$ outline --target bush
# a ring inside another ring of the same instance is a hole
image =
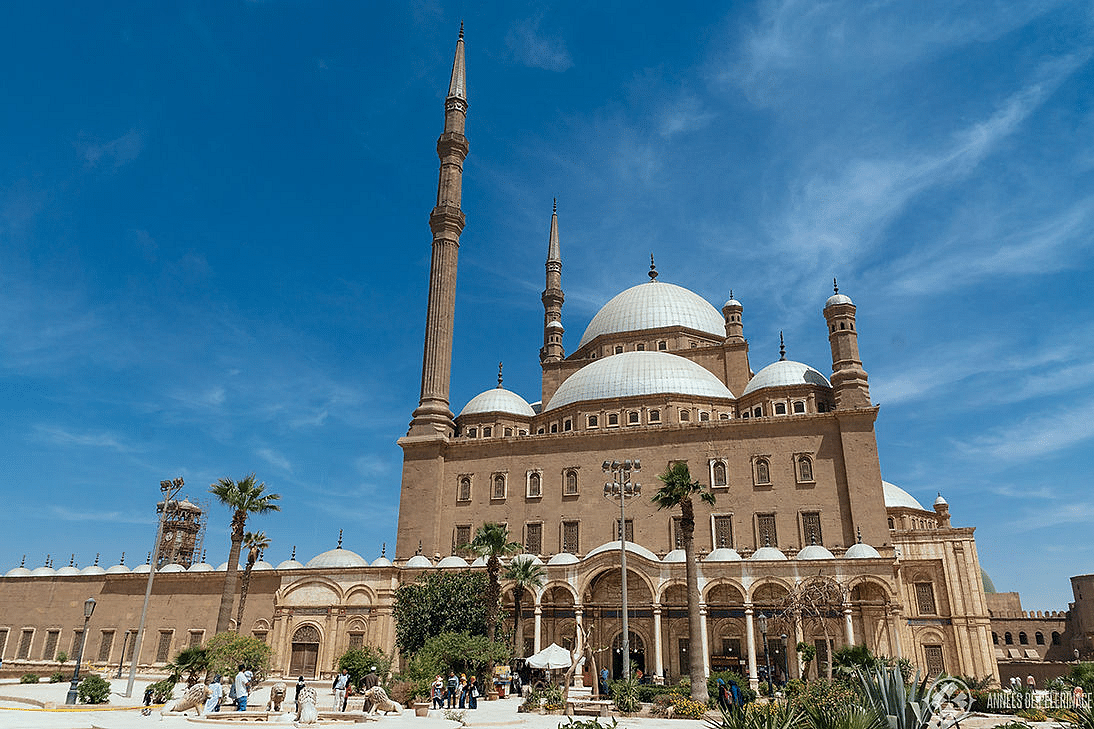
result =
[[[246,665],[253,673],[254,686],[260,683],[268,672],[273,650],[264,642],[256,638],[245,636],[232,632],[225,632],[213,636],[204,646],[208,660],[208,668],[211,672],[231,677],[235,675],[240,664]]]
[[[58,671],[51,674],[49,678],[49,683],[60,683],[68,680],[68,676],[64,672]]]
[[[371,667],[375,665],[377,675],[382,679],[387,676],[390,669],[391,660],[382,650],[368,646],[357,648],[352,648],[346,651],[338,660],[338,670],[347,669],[350,683],[354,686],[359,688],[363,686],[364,677],[370,672]]]
[[[866,705],[862,695],[845,682],[836,680],[830,682],[820,677],[807,683],[791,681],[787,683],[786,692],[788,703],[800,710],[810,707],[816,707],[822,710],[835,710],[854,703]]]
[[[543,689],[540,693],[543,700],[543,708],[548,711],[555,711],[564,709],[562,690],[560,686],[552,684]]]
[[[150,684],[147,688],[152,690],[152,703],[157,704],[166,704],[172,697],[176,681],[169,677],[169,678]]]
[[[532,690],[517,710],[523,713],[532,712],[539,710],[541,702],[541,696],[536,690]]]
[[[68,659],[68,654],[64,651],[59,651],[56,655],[56,661],[60,663],[65,663]]]
[[[1026,709],[1022,709],[1016,712],[1016,716],[1031,721],[1040,722],[1047,721],[1047,715],[1041,709],[1035,708],[1030,708]]]
[[[20,684],[37,684],[40,680],[40,676],[37,674],[31,673],[27,673],[22,675],[20,679]]]
[[[107,703],[109,698],[111,687],[109,682],[96,674],[90,674],[83,679],[79,684],[77,690],[78,699],[80,703],[91,704],[100,704]]]
[[[640,702],[647,703],[655,703],[660,696],[666,696],[674,692],[681,693],[687,693],[674,686],[666,685],[644,684],[639,684],[638,689],[638,697]]]
[[[696,719],[701,719],[708,709],[706,705],[680,693],[673,693],[668,696],[674,709],[674,716],[679,718]]]
[[[572,716],[567,724],[559,724],[557,729],[616,729],[617,725],[617,720],[613,717],[610,724],[601,724],[597,718],[582,720],[575,720]]]
[[[640,710],[641,706],[638,696],[638,684],[637,680],[632,673],[628,679],[616,681],[609,685],[615,707],[620,712],[626,714],[634,713]]]

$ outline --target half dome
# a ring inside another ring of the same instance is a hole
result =
[[[789,360],[781,360],[768,365],[755,374],[746,386],[742,394],[744,396],[764,388],[800,385],[811,385],[831,389],[831,384],[823,374],[806,364]]]
[[[84,568],[80,571],[80,575],[98,575],[105,574],[107,570],[96,564],[94,564]]]
[[[618,294],[605,304],[592,319],[581,338],[579,348],[594,340],[601,335],[677,326],[699,331],[721,338],[725,337],[725,323],[721,314],[707,301],[693,292],[677,285],[656,281],[650,281],[632,287]]]
[[[52,568],[45,565],[38,567],[31,571],[31,576],[52,576],[56,574],[56,571]]]
[[[390,559],[383,555],[375,559],[371,564],[372,567],[392,567],[393,565]]]
[[[31,571],[23,566],[22,566],[11,569],[3,576],[8,577],[24,577],[29,576],[33,573]]]
[[[472,399],[463,409],[460,413],[460,417],[471,415],[491,413],[497,412],[529,418],[533,417],[535,413],[530,404],[517,394],[503,388],[497,387],[479,394]]]
[[[903,489],[887,481],[882,481],[884,496],[885,508],[908,508],[926,511],[920,502],[909,493]]]
[[[169,564],[165,565],[157,570],[160,573],[168,573],[185,572],[187,569],[180,564],[174,563]]]
[[[542,565],[543,561],[536,555],[527,553],[523,553],[515,556],[510,560],[510,565],[517,562],[529,561],[533,564]]]
[[[263,560],[258,560],[252,568],[253,571],[262,570],[271,570],[275,569],[273,565],[267,561]]]
[[[653,562],[660,562],[659,558],[653,552],[646,548],[631,541],[626,541],[626,551],[643,557]],[[592,557],[598,554],[606,552],[614,552],[618,553],[620,548],[620,543],[618,540],[606,543],[599,546],[587,553],[586,558]]]
[[[144,563],[135,567],[130,571],[133,573],[146,574],[151,571],[151,567],[148,563]],[[223,564],[224,569],[219,571],[225,571],[227,563]]]
[[[881,558],[880,553],[872,546],[868,544],[859,542],[853,545],[847,549],[844,556],[850,559],[858,559]]]
[[[365,567],[369,566],[367,561],[351,550],[339,547],[327,551],[314,557],[306,563],[306,568],[344,568]]]
[[[809,545],[800,550],[796,556],[797,560],[822,560],[835,559],[834,555],[826,548],[821,545]]]
[[[675,549],[666,554],[666,555],[661,561],[665,563],[684,563],[686,560],[686,552],[682,549]]]
[[[207,572],[214,571],[213,566],[209,564],[204,562],[194,563],[187,569],[187,572]]]
[[[713,550],[708,554],[704,560],[706,562],[718,562],[741,561],[742,558],[738,552],[732,548],[721,547]]]
[[[465,568],[469,566],[465,559],[455,555],[451,555],[440,560],[437,565],[438,568]]]
[[[573,554],[566,552],[561,552],[552,556],[547,563],[549,565],[564,565],[575,564],[579,562],[579,559]]]
[[[296,559],[290,559],[281,562],[277,565],[276,569],[280,570],[293,569],[299,569],[305,566]]]
[[[544,411],[549,411],[577,402],[665,394],[673,394],[707,399],[730,400],[734,398],[732,392],[713,374],[701,366],[680,356],[657,351],[626,352],[597,360],[579,370],[563,382],[555,392]]]
[[[76,575],[80,574],[80,570],[73,565],[64,566],[56,570],[56,576],[69,576]]]
[[[106,572],[108,574],[129,574],[131,571],[126,565],[122,564],[117,564],[107,569]]]

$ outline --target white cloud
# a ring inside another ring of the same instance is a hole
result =
[[[990,430],[986,434],[957,444],[968,456],[985,457],[1008,463],[1027,461],[1066,449],[1072,446],[1094,438],[1094,419],[1090,415],[1094,406],[1094,400],[1088,400],[1068,408],[1058,409]]]
[[[39,425],[34,428],[41,438],[57,445],[108,449],[123,453],[129,453],[138,450],[115,434],[108,432],[93,432],[83,433],[71,432],[59,427]]]
[[[268,463],[276,468],[292,473],[293,469],[291,462],[282,454],[270,448],[263,447],[256,450],[256,454]]]
[[[540,27],[542,18],[531,18],[516,23],[506,34],[506,45],[517,60],[527,66],[558,72],[566,71],[574,65],[565,42],[560,36],[544,33]]]
[[[143,149],[143,134],[134,129],[130,130],[118,138],[103,142],[92,141],[84,137],[78,142],[78,147],[86,162],[93,167],[103,163],[117,168],[135,160]]]
[[[54,518],[64,521],[127,524],[148,524],[153,523],[153,519],[145,515],[115,511],[77,510],[62,506],[51,506],[50,511]]]

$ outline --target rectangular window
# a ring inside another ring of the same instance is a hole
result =
[[[579,554],[579,521],[565,521],[562,525],[562,551],[572,554]]]
[[[203,641],[204,631],[189,631],[189,647],[200,647]]]
[[[690,666],[689,652],[690,642],[688,638],[678,638],[678,675],[683,676],[688,674]]]
[[[348,647],[351,649],[358,648],[362,648],[364,644],[364,634],[359,632],[355,633],[350,633]]]
[[[741,642],[739,638],[722,638],[722,656],[731,657],[739,659],[741,658]]]
[[[929,582],[915,583],[915,589],[918,612],[922,615],[937,615],[935,599],[933,589],[933,584]]]
[[[649,411],[648,418],[650,423],[659,423],[661,419],[659,410],[655,409]]]
[[[937,676],[945,672],[945,668],[943,656],[943,649],[941,645],[925,645],[924,650],[928,675]]]
[[[457,525],[455,528],[453,545],[452,549],[452,553],[458,555],[462,555],[467,553],[467,546],[471,540],[471,525]]]
[[[128,641],[125,653],[125,661],[132,663],[134,658],[136,643],[136,630],[131,630],[127,632],[128,636]]]
[[[806,512],[801,514],[803,538],[803,545],[809,545],[814,544],[823,545],[820,516],[819,512]]]
[[[19,647],[17,653],[17,659],[23,660],[28,659],[34,632],[32,628],[28,630],[23,630],[21,636]]]
[[[587,428],[593,429],[598,428],[598,415],[589,415],[587,421]]]
[[[83,633],[82,628],[74,631],[73,639],[70,654],[71,657],[75,658],[80,646]]]
[[[618,426],[619,422],[619,415],[616,413],[612,413],[608,415],[608,426],[611,427]]]
[[[625,519],[624,529],[625,527],[625,541],[632,542],[634,541],[633,525],[633,519]],[[617,518],[614,523],[612,541],[618,541],[620,537],[620,522]]]
[[[525,551],[529,554],[537,555],[543,553],[542,544],[542,523],[528,523],[525,527]]]
[[[112,650],[115,634],[114,630],[102,630],[97,660],[101,663],[109,662]]]
[[[3,658],[9,633],[8,629],[2,629],[0,632],[0,659]]]
[[[564,485],[563,494],[566,496],[572,496],[578,494],[578,476],[576,470],[571,469],[564,473]]]
[[[634,425],[640,424],[640,413],[637,411],[629,411],[628,414],[628,424]]]
[[[161,631],[159,634],[159,640],[156,655],[156,662],[160,663],[167,662],[170,657],[170,650],[172,635],[172,631]]]
[[[733,539],[732,515],[717,515],[713,517],[713,548],[733,548],[734,544]]]
[[[683,549],[684,547],[682,530],[681,526],[682,522],[682,517],[672,517],[671,530],[672,528],[672,541],[674,549]]]
[[[563,424],[563,428],[564,432],[568,432],[572,430],[572,419],[566,419]]]
[[[53,661],[57,653],[57,647],[59,640],[60,630],[52,630],[47,632],[43,650],[42,659],[48,661]],[[75,653],[72,657],[75,658]]]
[[[778,543],[776,531],[776,522],[774,513],[767,513],[765,514],[757,514],[757,548],[766,546],[777,547]]]
[[[483,437],[485,438],[492,437],[492,426],[483,426]]]

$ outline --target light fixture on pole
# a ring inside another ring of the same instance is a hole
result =
[[[153,553],[155,559],[151,560],[144,601],[138,628],[134,641],[134,648],[125,697],[131,697],[135,680],[136,669],[139,662],[144,634],[144,630],[154,577],[157,569],[158,558],[164,523],[170,502],[178,493],[184,485],[184,479],[180,477],[171,480],[161,481],[160,488],[164,496],[164,507],[159,515],[157,531]]]
[[[770,661],[767,638],[768,618],[762,611],[757,620],[762,635],[764,650],[765,670],[768,687],[768,695],[772,694]]]
[[[67,706],[76,704],[78,695],[79,671],[84,647],[86,640],[87,629],[89,621],[93,614],[96,602],[93,597],[87,599],[84,604],[84,624],[76,657],[76,663],[69,690],[67,694],[66,701]]]
[[[631,482],[632,472],[641,470],[641,464],[639,460],[626,459],[622,461],[604,461],[602,467],[603,472],[611,476],[612,480],[604,484],[604,497],[613,500],[618,498],[620,505],[619,533],[621,569],[622,646],[623,679],[628,680],[630,675],[630,651],[627,588],[625,500],[641,494],[641,484]]]
[[[784,678],[783,676],[784,683],[789,680],[788,649],[788,634],[781,634],[781,647],[783,662]]]

